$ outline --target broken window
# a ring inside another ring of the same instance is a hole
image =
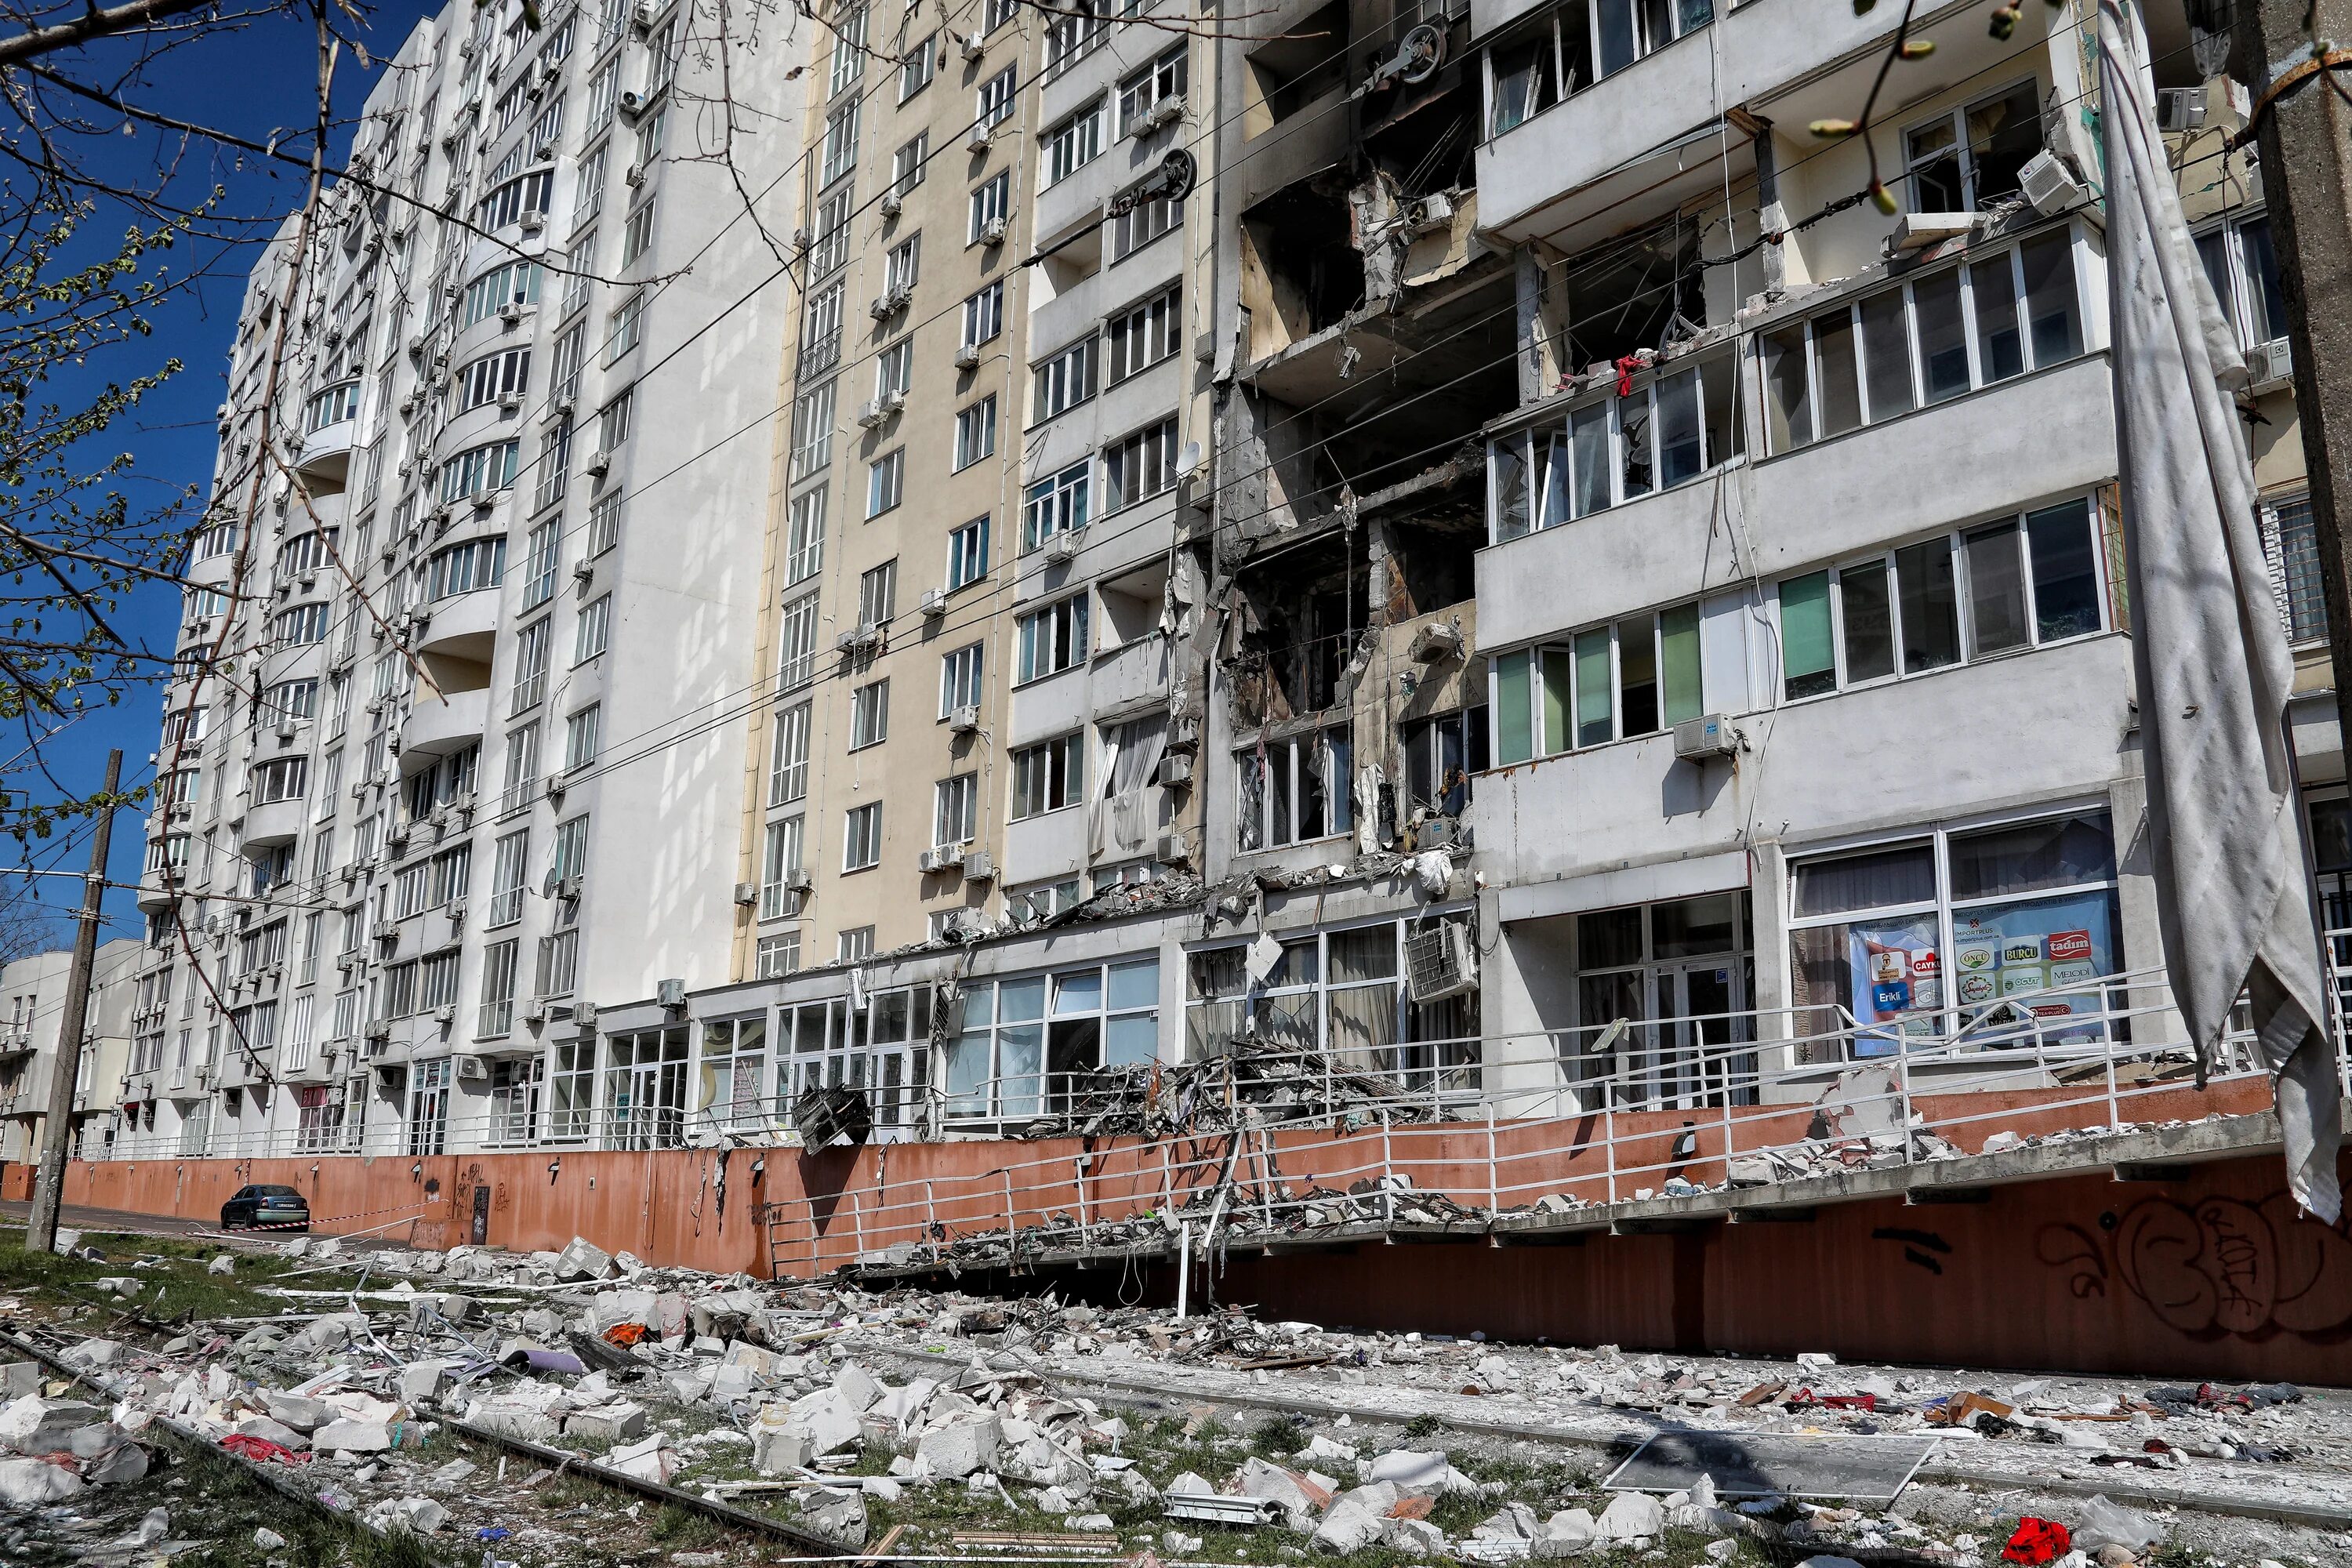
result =
[[[1686,484],[1738,456],[1742,448],[1738,349],[1728,347],[1698,362],[1655,375],[1622,398],[1612,391],[1570,410],[1565,420],[1497,440],[1490,448],[1494,540],[1498,542],[1564,523],[1651,492]],[[1768,387],[1776,384],[1768,354]]]
[[[1582,89],[1713,21],[1713,0],[1571,0],[1527,32],[1488,49],[1488,136],[1500,136],[1566,96]]]
[[[1471,776],[1488,767],[1487,706],[1481,703],[1457,711],[1406,723],[1401,730],[1409,809],[1422,809],[1437,816],[1458,816],[1471,797]]]
[[[1277,741],[1262,740],[1256,747],[1235,755],[1238,850],[1270,849],[1345,833],[1352,830],[1351,769],[1352,741],[1348,727],[1338,727]]]
[[[1918,213],[1972,212],[2018,190],[2020,170],[2043,146],[2037,84],[2030,79],[1912,128],[1906,134],[1906,163],[1911,179],[1912,210]]]

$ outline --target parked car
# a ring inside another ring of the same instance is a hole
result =
[[[258,1184],[243,1187],[222,1205],[220,1226],[224,1231],[242,1226],[308,1230],[310,1217],[307,1201],[296,1189],[287,1185]]]

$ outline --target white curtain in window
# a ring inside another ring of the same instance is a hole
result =
[[[1158,823],[1160,789],[1154,780],[1165,745],[1168,726],[1164,716],[1154,716],[1120,724],[1104,731],[1103,791],[1095,802],[1091,822],[1092,848],[1095,855],[1131,856],[1144,851]]]

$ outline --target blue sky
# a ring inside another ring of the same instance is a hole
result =
[[[134,465],[121,485],[135,511],[181,487],[206,482],[215,445],[215,410],[225,396],[226,356],[256,242],[301,198],[303,171],[228,149],[143,132],[87,137],[77,149],[88,173],[112,184],[152,188],[168,166],[171,192],[192,204],[215,183],[226,188],[220,213],[255,219],[245,243],[177,247],[163,258],[173,277],[199,263],[207,275],[151,313],[155,333],[147,342],[94,356],[78,381],[59,376],[50,394],[66,404],[108,382],[128,381],[176,354],[186,367],[104,437],[104,453],[130,452]],[[256,140],[280,136],[307,154],[299,132],[314,121],[315,36],[306,16],[278,14],[195,38],[152,62],[143,80],[123,84],[121,97],[143,108]],[[160,694],[150,690],[79,720],[44,747],[48,776],[20,766],[5,786],[55,798],[60,786],[79,795],[99,789],[109,748],[122,748],[126,783],[143,784],[157,736]],[[160,587],[141,595],[116,625],[124,636],[168,655],[177,620],[177,595]],[[79,824],[23,854],[8,843],[0,864],[82,870],[88,856],[87,825]],[[361,37],[372,58],[392,53],[429,7],[414,0],[364,7],[372,26]],[[142,815],[122,812],[115,820],[109,876],[120,883],[136,882],[143,852]],[[51,65],[79,80],[108,82],[136,57],[120,42]],[[378,76],[344,49],[337,72],[337,115],[352,116]],[[133,895],[125,888],[106,895],[107,937],[134,934],[140,926]],[[68,909],[79,900],[77,880],[37,878],[37,895],[52,907]],[[81,232],[111,246],[130,221],[128,212],[102,210]],[[57,944],[70,941],[70,921],[51,922]]]

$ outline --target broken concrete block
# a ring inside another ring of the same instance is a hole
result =
[[[854,1411],[862,1414],[880,1399],[883,1392],[881,1384],[855,1362],[847,1362],[837,1371],[832,1385]]]
[[[563,1430],[566,1435],[618,1443],[630,1442],[643,1436],[647,1427],[647,1414],[642,1406],[626,1400],[574,1413],[564,1420]]]
[[[0,1364],[0,1400],[12,1401],[30,1395],[37,1395],[41,1387],[42,1369],[38,1363],[18,1362]]]
[[[146,1450],[136,1443],[120,1440],[111,1447],[84,1459],[81,1465],[81,1476],[86,1482],[96,1485],[121,1485],[137,1481],[146,1475],[150,1463]]]
[[[587,1322],[588,1331],[600,1335],[617,1325],[631,1324],[652,1327],[656,1320],[655,1293],[642,1290],[622,1289],[597,1293],[590,1303]]]
[[[213,1277],[233,1277],[235,1269],[234,1257],[228,1254],[223,1254],[213,1258],[206,1268],[207,1275]]]
[[[22,1458],[0,1460],[0,1500],[21,1507],[38,1507],[75,1495],[84,1489],[82,1479],[71,1471],[38,1459]]]
[[[854,1550],[865,1547],[868,1532],[868,1517],[863,1490],[845,1493],[827,1489],[813,1493],[803,1504],[801,1522],[811,1530]]]
[[[791,1473],[807,1466],[815,1457],[806,1426],[793,1419],[788,1406],[772,1405],[764,1407],[752,1428],[752,1467],[762,1475],[774,1476]]]
[[[1444,1451],[1394,1450],[1358,1463],[1360,1479],[1363,1483],[1394,1482],[1402,1491],[1411,1494],[1432,1495],[1441,1489],[1450,1466]]]
[[[322,1401],[284,1394],[272,1390],[263,1390],[262,1395],[265,1405],[273,1419],[301,1433],[310,1433],[337,1417],[339,1412]]]
[[[1245,1460],[1239,1476],[1240,1490],[1244,1496],[1272,1501],[1283,1510],[1288,1527],[1301,1532],[1312,1532],[1316,1514],[1330,1500],[1328,1493],[1318,1488],[1311,1493],[1302,1477],[1255,1457]]]
[[[1444,1532],[1426,1520],[1415,1519],[1391,1519],[1384,1521],[1380,1537],[1381,1545],[1426,1557],[1441,1556],[1446,1554],[1447,1543]],[[1524,1542],[1514,1542],[1514,1545],[1523,1546]]]
[[[446,1382],[446,1371],[442,1363],[436,1362],[424,1362],[403,1367],[397,1375],[395,1388],[402,1402],[415,1406],[437,1396]]]
[[[499,1435],[529,1442],[548,1443],[562,1434],[562,1415],[527,1406],[513,1400],[476,1400],[467,1409],[466,1419],[473,1425]]]
[[[1580,1508],[1557,1512],[1540,1527],[1529,1543],[1529,1555],[1541,1560],[1579,1556],[1589,1551],[1599,1538],[1598,1523],[1589,1511]]]
[[[400,1499],[394,1506],[395,1521],[418,1534],[430,1534],[440,1529],[448,1517],[446,1508],[431,1499],[420,1496]]]
[[[599,1279],[608,1277],[614,1267],[609,1254],[576,1236],[553,1261],[552,1271],[559,1282],[581,1279]]]
[[[1364,1549],[1381,1539],[1401,1493],[1393,1482],[1381,1481],[1352,1489],[1339,1498],[1315,1531],[1310,1543],[1316,1550],[1336,1555],[1349,1555]]]
[[[1622,1492],[1615,1496],[1596,1522],[1597,1534],[1603,1540],[1624,1542],[1656,1538],[1665,1528],[1664,1508],[1659,1500],[1646,1493]]]
[[[58,1358],[69,1365],[85,1370],[110,1366],[121,1356],[122,1347],[116,1342],[95,1338],[83,1341],[61,1352]]]
[[[640,1441],[616,1447],[608,1454],[604,1462],[610,1468],[640,1479],[667,1484],[676,1468],[676,1455],[668,1448],[667,1435],[658,1432]]]
[[[80,1247],[82,1241],[82,1231],[60,1226],[56,1230],[52,1251],[60,1256],[70,1256]]]
[[[918,1455],[928,1462],[933,1474],[950,1479],[961,1479],[993,1466],[1002,1438],[1002,1424],[994,1415],[962,1417],[924,1434],[918,1447]]]
[[[690,1316],[688,1304],[684,1295],[675,1291],[666,1291],[656,1295],[651,1325],[663,1339],[677,1339],[688,1331]]]
[[[383,1421],[347,1419],[331,1421],[311,1434],[311,1446],[318,1450],[329,1452],[384,1452],[394,1447],[390,1424]]]
[[[32,1457],[68,1451],[74,1431],[104,1420],[105,1412],[96,1406],[74,1401],[45,1399],[37,1395],[28,1395],[14,1401],[0,1413],[0,1448]]]
[[[239,1434],[258,1438],[289,1449],[301,1449],[310,1447],[310,1440],[305,1434],[268,1416],[253,1415],[239,1421],[234,1429]]]
[[[795,1417],[810,1433],[814,1453],[823,1455],[845,1447],[859,1440],[861,1430],[859,1420],[838,1393],[829,1387],[818,1390],[793,1402],[791,1408]],[[993,1433],[990,1453],[993,1457]]]

